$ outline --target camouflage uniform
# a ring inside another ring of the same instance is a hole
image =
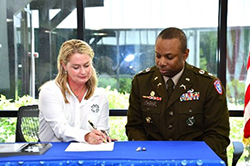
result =
[[[177,84],[169,100],[168,97],[163,77],[156,67],[148,68],[135,76],[132,82],[132,87],[129,101],[130,103],[128,111],[128,121],[126,125],[126,133],[129,140],[187,140],[204,141],[227,163],[226,149],[230,142],[229,137],[229,116],[224,88],[218,78],[215,77],[205,71],[190,65],[186,62],[184,71]]]

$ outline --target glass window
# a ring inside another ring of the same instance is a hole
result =
[[[99,78],[99,86],[107,89],[111,109],[127,109],[129,93],[133,76],[138,72],[154,65],[154,43],[159,32],[164,28],[172,26],[182,28],[187,35],[190,52],[187,62],[198,67],[202,68],[215,75],[218,73],[217,64],[218,59],[217,50],[218,6],[220,0],[84,0],[86,7],[84,11],[84,40],[92,46],[95,52],[94,64]],[[70,0],[36,0],[32,1],[22,0],[2,0],[0,7],[0,78],[0,94],[6,95],[6,99],[0,95],[0,109],[14,109],[8,99],[16,99],[26,94],[38,99],[38,88],[47,81],[55,78],[57,71],[57,57],[61,44],[68,39],[77,38],[77,18],[76,1]],[[228,0],[227,58],[226,75],[228,106],[229,110],[244,110],[244,96],[247,60],[250,55],[250,32],[249,23],[250,11],[250,0]],[[116,129],[113,133],[114,138],[126,141],[125,130],[126,116],[117,119],[111,117],[111,125]],[[232,128],[230,137],[234,139],[234,133],[243,127],[243,118],[230,118],[230,124],[239,128]],[[14,132],[15,119],[10,119],[10,126]],[[6,140],[9,135],[3,134]],[[24,102],[32,99],[24,98]],[[1,119],[5,124],[7,120]],[[2,125],[5,129],[6,125]]]
[[[105,88],[108,86],[112,90],[116,89],[120,92],[127,94],[130,90],[130,84],[134,74],[146,68],[154,65],[154,46],[155,40],[159,32],[164,28],[173,26],[181,28],[185,31],[188,39],[188,45],[190,52],[188,59],[189,63],[207,70],[212,74],[217,75],[217,68],[216,64],[217,60],[216,52],[217,48],[218,5],[218,0],[193,0],[189,1],[181,0],[174,1],[170,0],[104,0],[104,6],[85,8],[86,32],[87,36],[86,39],[94,49],[96,54],[94,62],[99,76],[99,86]]]
[[[190,52],[187,62],[191,64],[202,68],[215,75],[218,73],[217,64],[217,38],[218,16],[218,0],[178,0],[174,1],[170,0],[94,0],[90,1],[86,1],[85,15],[85,24],[84,39],[93,47],[96,54],[94,64],[97,70],[99,79],[99,87],[107,88],[113,95],[119,92],[125,95],[121,96],[122,104],[113,104],[112,108],[127,108],[128,104],[128,95],[132,78],[138,72],[146,68],[154,65],[154,45],[155,39],[159,32],[164,28],[172,26],[181,28],[186,32],[188,39],[188,45]],[[27,94],[38,99],[38,88],[45,82],[56,77],[57,71],[57,57],[60,46],[65,40],[77,37],[77,22],[76,1],[56,0],[52,1],[42,0],[32,1],[28,3],[24,0],[3,0],[0,9],[1,16],[0,21],[1,25],[0,29],[0,55],[3,57],[0,62],[0,77],[6,79],[1,79],[0,84],[0,93],[5,95],[8,98],[14,99]],[[227,69],[227,93],[229,110],[243,110],[244,100],[244,90],[246,71],[246,65],[250,47],[249,34],[249,19],[250,13],[247,7],[250,5],[247,0],[228,0]]]
[[[32,21],[35,27],[34,26],[35,51],[39,53],[39,57],[36,60],[36,76],[35,81],[36,91],[35,89],[36,94],[35,97],[38,98],[38,88],[44,83],[49,80],[54,79],[57,74],[57,57],[61,44],[65,41],[69,39],[76,38],[77,34],[76,30],[77,24],[76,25],[77,20],[76,13],[76,2],[74,1],[57,0],[49,1],[40,0],[38,1],[32,1],[30,4],[33,16]]]
[[[2,59],[0,62],[0,77],[6,79],[1,79],[0,88],[0,93],[8,97],[6,98],[16,99],[24,95],[29,95],[35,98],[38,98],[38,88],[47,81],[54,78],[57,73],[57,55],[61,44],[66,40],[72,38],[76,38],[76,24],[77,20],[76,13],[76,1],[56,0],[50,1],[44,0],[32,1],[28,4],[26,0],[4,0],[1,4],[1,16],[0,21],[1,25],[0,38],[0,52]]]
[[[227,41],[227,48],[228,46],[227,55],[227,76],[226,80],[227,84],[227,94],[229,109],[234,110],[243,110],[244,106],[245,83],[246,75],[246,69],[248,57],[250,54],[250,27],[249,29],[250,21],[249,23],[250,16],[250,12],[248,8],[250,1],[246,0],[236,1],[238,0],[228,0],[228,18]]]

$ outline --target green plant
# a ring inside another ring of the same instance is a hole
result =
[[[129,94],[127,93],[120,93],[115,89],[113,90],[112,91],[110,86],[109,86],[104,90],[106,90],[108,98],[109,104],[109,108],[112,109],[122,108],[123,109],[128,109],[128,102]]]
[[[110,90],[113,90],[117,88],[117,80],[115,78],[107,76],[106,77],[102,76],[103,77],[99,77],[98,80],[98,87],[100,87],[104,88],[109,87]]]
[[[243,131],[244,123],[244,119],[241,117],[230,117],[230,138],[231,142],[227,149],[228,163],[228,165],[231,165],[232,161],[233,153],[234,149],[233,148],[232,141],[242,141],[243,137]],[[245,159],[248,154],[246,153],[244,153],[248,151],[245,151],[240,159],[239,160],[238,162],[242,162],[246,161]]]
[[[38,101],[30,96],[26,95],[22,96],[23,97],[18,97],[18,99],[16,100],[11,99],[7,99],[5,95],[0,94],[0,110],[16,110],[21,106],[23,106],[29,104],[37,104]]]
[[[120,93],[121,93],[125,94],[130,92],[132,78],[129,77],[125,78],[116,78],[118,79],[111,77],[107,76],[105,77],[103,76],[98,78],[98,86],[104,88],[109,87],[109,90],[115,90],[119,92]]]
[[[119,86],[120,84],[119,88],[119,92],[124,94],[129,93],[131,88],[131,84],[132,78],[120,78],[119,81]]]
[[[27,95],[20,97],[16,100],[11,99],[7,99],[4,95],[0,95],[0,110],[17,110],[21,106],[32,104],[37,104],[39,101]],[[0,142],[14,142],[15,140],[16,120],[16,118],[1,118],[0,121],[0,132],[2,133],[0,136]],[[110,109],[118,108],[122,108],[127,109],[128,107],[128,98],[129,94],[127,93],[119,93],[116,89],[112,90],[111,91],[110,86],[107,86],[105,90],[107,94],[109,102],[109,105]],[[123,121],[124,117],[114,117],[112,118],[110,124],[111,122],[112,129],[110,133],[113,137],[118,139],[121,140],[126,140],[126,138],[124,130],[124,123],[127,121]],[[119,125],[123,124],[123,126]]]
[[[119,141],[126,141],[128,140],[126,135],[125,132],[125,126],[127,121],[126,117],[110,117],[109,121],[110,129],[110,133],[109,133],[111,138],[119,139],[117,140]]]
[[[12,104],[14,103],[11,103],[12,99],[6,99],[6,96],[2,95],[0,95],[0,108],[1,110],[5,109],[9,110],[14,108],[12,107],[16,107]]]
[[[18,110],[19,107],[22,106],[30,104],[37,104],[37,100],[27,95],[20,97],[16,100],[8,99],[4,95],[0,95],[0,110]],[[1,132],[0,138],[0,142],[14,142],[15,140],[16,122],[16,118],[1,118],[0,121],[0,134]]]
[[[238,79],[232,79],[232,81],[228,82],[227,85],[226,89],[227,95],[227,97],[230,103],[232,103],[236,105],[240,105],[244,104],[245,87],[245,82],[237,80]]]
[[[0,134],[1,132],[0,138],[0,142],[13,142],[14,139],[16,127],[16,118],[1,118],[0,121]]]
[[[110,127],[110,131],[109,133],[112,138],[118,139],[118,141],[127,141],[127,137],[125,133],[125,126],[127,121],[127,117],[125,116],[123,117],[110,117],[109,123]],[[0,142],[12,142],[15,140],[15,136],[16,118],[0,118]],[[116,90],[110,90],[110,87],[106,87],[106,89],[104,89],[107,93],[109,101],[110,109],[119,108],[128,109],[128,101],[129,93],[120,93]],[[30,104],[34,104],[38,101],[29,96],[24,96],[19,98],[15,101],[11,99],[6,99],[5,95],[0,95],[0,109],[5,110],[9,109],[12,110],[17,110],[20,106]],[[243,133],[244,119],[241,117],[230,117],[230,139],[231,141],[235,140],[240,141],[242,140]],[[246,147],[243,155],[238,162],[243,162],[249,159],[249,155],[250,147]],[[230,144],[227,149],[228,160],[229,166],[232,160],[233,148],[232,144]]]

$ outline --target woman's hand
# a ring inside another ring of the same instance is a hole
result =
[[[85,135],[85,139],[87,143],[88,142],[90,144],[99,144],[105,142],[103,143],[107,142],[111,142],[111,138],[102,132],[102,131],[94,129],[95,130],[93,130],[89,133]]]

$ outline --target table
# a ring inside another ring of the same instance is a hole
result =
[[[65,150],[69,144],[68,142],[52,142],[52,148],[48,150],[45,154],[41,155],[24,156],[20,156],[0,157],[0,166],[12,166],[16,165],[25,166],[37,165],[52,166],[72,166],[78,165],[82,166],[95,165],[99,165],[103,166],[110,165],[116,165],[121,166],[125,165],[134,166],[140,166],[144,165],[153,166],[159,165],[190,166],[224,166],[225,164],[204,142],[200,141],[123,141],[119,142],[115,142],[113,151],[106,151],[84,152],[65,152]],[[145,147],[147,151],[135,151],[139,147],[143,148]]]

